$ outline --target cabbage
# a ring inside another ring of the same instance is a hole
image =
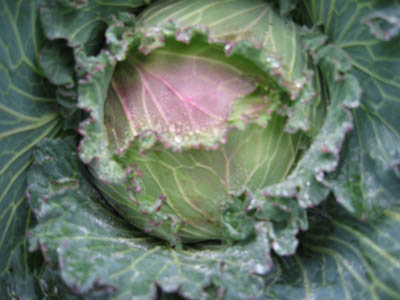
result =
[[[232,10],[245,5],[249,11],[257,12],[257,22],[248,17],[241,19],[228,31],[216,17],[225,15],[226,5],[213,6],[213,18],[186,14],[171,21],[175,11],[189,6],[188,0],[175,3],[173,11],[159,15],[157,9],[144,10],[137,20],[137,25],[125,59],[117,64],[112,76],[104,105],[103,119],[105,152],[97,154],[101,163],[92,167],[97,186],[113,206],[126,220],[150,233],[173,242],[182,239],[187,242],[227,238],[242,239],[250,233],[240,233],[224,220],[224,211],[244,193],[253,195],[263,188],[283,181],[294,168],[303,150],[307,148],[310,128],[296,128],[289,119],[298,117],[293,110],[307,102],[304,122],[312,123],[314,116],[309,113],[313,109],[322,114],[320,99],[311,97],[314,92],[307,56],[302,53],[298,28],[292,23],[286,23],[264,1],[255,1],[251,4],[241,1],[230,4]],[[107,172],[109,156],[119,170]],[[208,9],[209,3],[200,2],[196,9]],[[269,32],[268,22],[274,22],[276,32]],[[276,43],[274,37],[280,35],[286,38]],[[81,157],[87,161],[84,144]],[[317,122],[311,132],[317,133]],[[289,55],[288,49],[295,51]]]
[[[161,1],[127,0],[22,0],[0,4],[2,36],[0,44],[0,226],[0,299],[75,298],[96,299],[304,299],[347,298],[396,299],[400,298],[399,205],[399,86],[399,6],[397,1],[372,1],[202,0],[167,0]]]

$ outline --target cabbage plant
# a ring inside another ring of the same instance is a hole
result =
[[[400,57],[398,53],[400,22],[400,5],[398,1],[385,1],[193,0],[149,1],[141,0],[95,1],[47,0],[7,2],[2,2],[1,73],[1,187],[1,240],[0,296],[6,299],[169,299],[400,299],[400,252],[399,163],[400,135],[399,131]]]

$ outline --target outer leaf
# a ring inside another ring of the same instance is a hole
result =
[[[57,86],[57,101],[61,106],[60,111],[65,119],[64,124],[64,129],[76,129],[82,117],[81,112],[76,110],[77,98],[77,85],[75,81],[75,74],[76,68],[72,49],[68,47],[73,47],[75,51],[80,51],[88,55],[96,54],[102,48],[105,38],[109,44],[113,42],[113,36],[104,36],[104,32],[108,24],[113,20],[114,14],[118,14],[121,11],[131,10],[139,7],[150,1],[140,0],[98,1],[89,0],[79,1],[59,0],[55,1],[41,0],[40,13],[42,26],[48,39],[50,40],[41,51],[40,62],[48,79]]]
[[[360,221],[351,216],[338,205],[334,204],[327,208],[327,213],[315,212],[310,230],[300,237],[301,241],[300,251],[294,256],[289,258],[277,258],[277,266],[276,271],[268,276],[267,299],[400,299],[400,280],[398,275],[400,271],[400,237],[398,229],[400,225],[400,210],[398,206],[392,210],[386,210],[380,218],[368,224]]]
[[[58,87],[56,91],[56,96],[59,107],[60,114],[65,118],[64,123],[64,129],[76,129],[76,128],[81,120],[81,112],[77,110],[76,100],[77,96],[77,92],[75,80],[73,50],[67,47],[65,41],[58,40],[56,41],[47,42],[41,49],[39,57],[39,61],[44,73],[50,82]]]
[[[355,128],[344,145],[344,157],[339,165],[338,176],[330,178],[324,182],[334,190],[336,198],[350,213],[363,217],[371,217],[383,212],[381,217],[367,223],[358,220],[351,216],[336,204],[315,209],[310,231],[300,236],[301,245],[300,250],[293,258],[285,259],[278,258],[278,268],[269,277],[268,298],[277,299],[320,299],[335,299],[339,298],[354,299],[400,299],[400,293],[398,275],[400,264],[400,237],[398,233],[399,223],[398,176],[395,171],[398,160],[399,138],[398,129],[398,91],[399,57],[394,49],[396,41],[382,42],[376,40],[362,24],[363,17],[375,16],[395,12],[394,1],[374,1],[370,2],[350,1],[303,1],[304,7],[311,19],[311,24],[322,23],[329,40],[342,46],[351,58],[352,74],[362,85],[361,109],[353,112],[355,120]],[[384,11],[375,10],[386,5]]]
[[[303,3],[312,23],[321,22],[325,24],[324,30],[330,41],[342,47],[351,58],[352,73],[359,81],[363,90],[361,102],[361,109],[354,111],[355,127],[344,150],[345,156],[338,171],[338,179],[333,179],[328,183],[333,189],[339,202],[355,215],[365,218],[377,214],[381,208],[388,208],[398,202],[396,195],[400,194],[399,176],[396,172],[400,159],[400,125],[399,121],[400,69],[400,57],[398,53],[398,38],[387,41],[379,41],[370,32],[368,27],[362,23],[373,15],[388,16],[388,12],[395,12],[398,7],[398,1],[372,1],[367,4],[355,1],[315,1]],[[389,27],[387,33],[392,36]]]
[[[363,19],[363,23],[369,26],[372,34],[378,39],[385,40],[387,41],[399,35],[400,31],[400,4],[397,3],[378,10],[372,13]]]
[[[30,210],[25,200],[26,171],[31,161],[32,148],[44,137],[54,135],[60,128],[58,116],[54,108],[55,97],[54,91],[48,84],[37,63],[38,51],[42,44],[43,39],[38,25],[37,11],[38,1],[1,1],[0,6],[0,26],[1,30],[0,45],[0,188],[0,274],[3,278],[1,294],[1,298],[35,296],[35,292],[37,283],[30,273],[35,267],[27,264],[38,259],[30,257],[26,252],[25,234],[32,221]]]
[[[263,207],[267,201],[271,196],[275,198],[296,198],[301,207],[312,207],[322,202],[328,195],[330,191],[330,185],[326,183],[325,176],[337,169],[339,162],[339,157],[347,132],[353,128],[353,120],[349,109],[358,107],[361,91],[358,82],[354,76],[349,73],[351,65],[344,51],[336,46],[330,45],[314,49],[314,45],[320,45],[325,41],[318,36],[317,40],[313,34],[311,39],[307,38],[308,46],[314,59],[318,61],[322,73],[327,83],[327,88],[331,97],[329,105],[327,107],[327,114],[325,118],[321,129],[314,138],[310,147],[304,154],[294,170],[283,182],[267,187],[255,198],[259,199],[258,206]]]
[[[30,170],[29,187],[33,209],[39,221],[39,225],[32,231],[31,248],[40,247],[46,259],[58,264],[65,282],[75,293],[91,298],[100,295],[110,297],[111,292],[116,299],[148,299],[156,294],[156,284],[168,292],[178,291],[186,297],[194,299],[209,298],[207,288],[213,286],[212,291],[216,288],[228,299],[240,299],[247,297],[262,298],[263,280],[256,274],[264,274],[270,266],[269,249],[265,231],[260,232],[257,239],[230,247],[206,244],[195,247],[187,247],[178,251],[159,241],[140,233],[110,212],[110,208],[102,203],[97,193],[85,179],[85,172],[76,155],[74,142],[70,139],[47,141],[41,144],[35,155],[35,163]],[[241,259],[250,252],[251,256],[245,260]],[[264,230],[260,225],[259,230]]]
[[[42,0],[42,5],[40,9],[41,20],[43,28],[47,37],[52,40],[57,39],[66,39],[72,47],[83,46],[87,49],[93,51],[98,50],[98,39],[104,39],[103,34],[111,15],[119,12],[132,10],[140,7],[147,3],[148,4],[152,0],[119,0],[115,1],[111,0],[101,1],[85,0],[81,1],[59,0]],[[93,42],[94,48],[91,47]]]

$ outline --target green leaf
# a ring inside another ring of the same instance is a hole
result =
[[[398,36],[400,32],[400,4],[396,3],[391,6],[384,7],[383,9],[379,9],[375,11],[363,19],[363,23],[369,26],[371,32],[377,39],[389,41],[393,38]]]
[[[344,147],[342,160],[338,170],[336,178],[329,179],[328,185],[333,189],[338,201],[352,213],[363,218],[372,217],[380,213],[382,209],[389,208],[399,202],[395,195],[400,194],[399,176],[396,172],[400,159],[400,120],[399,116],[400,106],[400,57],[398,53],[398,40],[390,33],[392,29],[384,26],[392,39],[385,41],[378,41],[363,22],[373,15],[387,16],[398,11],[398,1],[371,1],[368,5],[355,1],[321,1],[303,2],[311,22],[315,24],[319,22],[324,23],[324,34],[328,36],[329,41],[335,43],[343,49],[351,59],[351,73],[358,81],[362,90],[361,107],[353,112],[355,127]]]
[[[26,179],[26,171],[31,162],[31,155],[33,147],[44,137],[56,135],[60,128],[59,117],[55,108],[55,98],[54,89],[50,87],[41,70],[38,66],[38,52],[43,42],[43,37],[39,28],[37,13],[38,1],[1,1],[0,6],[0,26],[1,30],[0,45],[0,190],[0,275],[2,279],[1,298],[35,296],[35,287],[38,283],[31,273],[33,267],[28,265],[30,260],[36,260],[27,253],[25,237],[26,231],[32,222],[32,217],[25,199]]]
[[[196,299],[208,299],[207,287],[219,288],[229,299],[241,299],[248,296],[261,297],[263,290],[263,279],[259,276],[266,273],[270,267],[269,246],[264,226],[261,222],[257,227],[260,233],[257,237],[229,247],[210,243],[188,246],[180,250],[172,249],[168,243],[155,239],[135,229],[114,214],[108,205],[104,204],[97,192],[87,181],[84,168],[74,151],[76,143],[71,139],[66,140],[47,140],[41,143],[35,154],[35,162],[30,169],[29,184],[32,206],[39,223],[31,233],[31,249],[40,248],[47,261],[58,264],[64,281],[76,294],[91,298],[100,295],[111,297],[111,292],[115,299],[148,299],[156,295],[156,284],[167,292],[177,291],[185,297]],[[251,253],[246,260],[241,259]]]
[[[353,111],[355,129],[349,135],[342,151],[342,158],[335,176],[328,177],[323,183],[333,189],[337,201],[357,217],[373,219],[367,223],[352,216],[337,204],[331,203],[316,209],[312,212],[310,230],[299,237],[300,245],[298,253],[293,258],[277,258],[277,268],[268,277],[268,299],[336,299],[340,298],[353,299],[400,299],[399,279],[397,275],[400,267],[399,202],[399,180],[397,172],[399,157],[398,105],[399,85],[399,57],[395,49],[398,42],[394,40],[383,42],[376,40],[362,22],[368,16],[382,13],[379,9],[384,8],[385,12],[396,11],[396,1],[375,1],[364,3],[357,1],[304,1],[301,7],[308,13],[310,24],[324,24],[324,33],[330,41],[342,47],[350,58],[351,76],[359,82],[363,91],[361,99],[361,108]],[[345,69],[350,67],[347,64],[341,64]]]
[[[95,51],[98,47],[98,41],[104,39],[103,34],[112,15],[122,11],[131,11],[151,2],[148,0],[109,0],[99,1],[85,0],[81,1],[59,0],[41,0],[40,17],[43,28],[47,37],[52,40],[57,39],[66,39],[71,47],[81,46],[89,50]],[[92,46],[94,43],[94,49]]]
[[[353,75],[349,73],[351,66],[349,59],[344,51],[340,48],[334,45],[328,45],[312,50],[313,45],[306,36],[306,45],[308,41],[313,59],[317,61],[326,85],[327,92],[330,96],[329,103],[326,108],[326,115],[320,129],[314,137],[310,146],[304,153],[297,165],[295,170],[283,181],[277,184],[265,187],[261,198],[275,197],[296,198],[300,206],[304,208],[316,206],[326,199],[332,187],[326,181],[325,177],[337,169],[340,155],[346,135],[353,127],[353,120],[350,109],[358,108],[361,91],[359,83]]]
[[[306,54],[300,46],[299,37],[299,29],[294,22],[280,17],[274,10],[271,5],[262,0],[246,1],[241,0],[223,1],[208,0],[202,1],[193,1],[185,0],[164,3],[158,2],[146,9],[138,18],[137,31],[147,33],[151,28],[155,32],[159,31],[159,27],[163,27],[169,23],[177,24],[176,40],[186,43],[190,42],[190,31],[194,28],[201,28],[209,33],[210,43],[224,43],[227,56],[234,54],[237,43],[246,41],[265,54],[261,58],[267,61],[258,62],[262,65],[269,65],[270,73],[276,76],[281,86],[286,88],[290,95],[292,100],[299,98],[304,101],[311,99],[313,90],[309,90],[310,75],[307,69],[308,59]],[[162,41],[158,41],[157,47],[163,45]],[[254,60],[259,59],[260,55],[255,54]]]
[[[179,230],[179,235],[188,240],[219,239],[225,229],[220,220],[223,206],[232,201],[232,196],[238,196],[246,191],[250,193],[254,193],[263,187],[283,180],[287,175],[295,161],[297,151],[305,139],[300,135],[292,135],[284,132],[285,120],[279,116],[274,116],[265,128],[254,125],[248,125],[248,129],[243,131],[231,130],[227,135],[227,142],[214,151],[198,150],[190,150],[180,153],[165,149],[153,151],[144,154],[138,153],[137,149],[132,149],[119,159],[124,169],[131,169],[135,183],[131,184],[129,180],[118,185],[96,182],[101,191],[114,207],[128,220],[139,227],[153,229],[152,233],[168,238],[170,234],[170,222],[163,222],[159,228],[151,228],[148,214],[156,216],[153,208],[157,199],[165,197],[163,205],[158,209],[160,215],[179,217],[186,225]],[[147,215],[143,215],[142,209],[147,211]],[[268,204],[271,199],[263,202]],[[132,190],[127,190],[127,185]],[[280,214],[276,211],[275,216]]]
[[[295,8],[297,3],[297,0],[277,0],[277,1],[279,4],[280,14],[284,16],[286,16],[290,14]]]
[[[276,258],[276,270],[267,277],[267,299],[400,299],[400,280],[398,275],[400,271],[400,237],[398,229],[400,225],[400,206],[390,210],[385,210],[381,218],[369,223],[361,222],[347,213],[331,199],[330,204],[324,207],[324,212],[318,209],[311,213],[311,221],[310,230],[300,236],[300,248],[297,254],[288,258]]]

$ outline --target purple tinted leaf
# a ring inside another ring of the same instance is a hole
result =
[[[123,131],[129,130],[131,139],[148,131],[154,133],[165,143],[176,149],[187,148],[200,145],[210,147],[220,140],[228,129],[227,121],[233,109],[233,105],[236,99],[252,92],[255,88],[250,79],[244,77],[240,70],[223,62],[201,56],[176,54],[165,51],[157,51],[146,57],[131,57],[126,61],[117,66],[112,82],[112,88],[109,94],[107,102],[111,110],[105,110],[108,115],[118,114],[116,106],[121,106],[128,121],[129,129],[112,126],[115,142],[120,145],[124,144],[119,137],[127,135]],[[119,116],[110,116],[112,120]]]

